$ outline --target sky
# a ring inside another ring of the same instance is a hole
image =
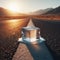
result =
[[[14,11],[13,9],[16,9],[16,11],[21,12],[25,13],[24,12],[26,13],[35,11],[40,9],[53,8],[60,6],[60,0],[0,0],[0,7],[4,7],[4,8],[13,10]]]

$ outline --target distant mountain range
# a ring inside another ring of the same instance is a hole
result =
[[[46,14],[53,14],[60,15],[60,6],[58,7],[57,7],[45,13]]]
[[[26,14],[15,12],[11,12],[10,10],[0,7],[0,16],[21,16]]]
[[[37,11],[29,13],[32,15],[40,15],[46,13],[54,8],[48,8],[46,9],[41,9]]]
[[[42,15],[49,14],[55,14],[60,15],[60,5],[59,7],[53,8],[42,9],[34,12],[29,13],[32,15],[39,15],[44,14]]]
[[[20,13],[16,12],[11,12],[10,10],[0,7],[0,16],[20,16],[33,15],[60,15],[60,5],[59,7],[53,8],[42,9],[34,12],[30,12],[29,14]]]
[[[4,9],[5,8],[0,7],[0,16],[5,16],[6,15],[7,17],[8,13],[8,10]]]

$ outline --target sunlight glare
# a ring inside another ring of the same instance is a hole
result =
[[[9,3],[7,8],[11,11],[14,12],[18,12],[19,11],[19,7],[18,3],[14,2],[10,3]]]

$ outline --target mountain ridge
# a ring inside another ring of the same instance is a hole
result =
[[[47,9],[42,9],[29,13],[32,15],[40,15],[45,13],[53,9],[54,8],[45,8]]]
[[[55,8],[50,11],[49,11],[46,13],[44,14],[53,14],[60,15],[60,6],[59,6]]]
[[[26,14],[15,12],[13,12],[7,9],[0,7],[0,16],[22,16]]]
[[[29,13],[32,15],[60,15],[60,6],[59,6],[55,8],[49,8],[38,10],[34,12]]]

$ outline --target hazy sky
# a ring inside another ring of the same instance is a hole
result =
[[[21,12],[28,12],[35,11],[41,9],[50,8],[51,7],[56,8],[54,7],[60,6],[60,0],[0,0],[0,7],[3,7],[8,9],[10,4],[11,5],[12,5],[13,8],[14,6],[13,7],[14,3],[16,4],[15,7],[17,4],[18,8],[18,11]],[[13,2],[13,5],[12,4]]]

